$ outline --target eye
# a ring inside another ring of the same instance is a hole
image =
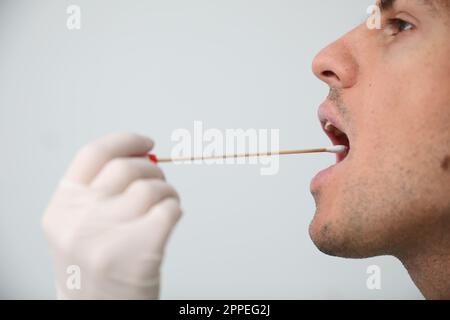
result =
[[[392,18],[394,19],[389,19],[386,26],[384,30],[387,34],[391,36],[395,36],[403,32],[409,31],[414,29],[415,27],[413,24],[402,19],[396,18]]]

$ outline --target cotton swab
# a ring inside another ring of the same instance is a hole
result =
[[[295,150],[275,151],[259,153],[248,153],[234,154],[219,156],[207,156],[191,157],[169,158],[163,158],[159,159],[156,155],[152,154],[148,155],[149,160],[156,164],[159,163],[165,163],[180,162],[202,160],[215,160],[233,158],[267,157],[269,156],[284,155],[306,154],[311,153],[332,153],[337,154],[346,152],[348,149],[348,147],[344,145],[336,145],[330,147],[313,149]]]

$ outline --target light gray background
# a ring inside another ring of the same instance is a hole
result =
[[[367,7],[372,1],[230,0],[188,0],[109,1],[105,0],[39,1],[0,0],[0,132],[1,144],[0,171],[0,298],[55,298],[50,258],[40,227],[41,216],[57,182],[77,149],[85,143],[106,133],[120,131],[134,131],[152,136],[157,142],[158,154],[167,155],[173,145],[169,137],[175,128],[193,128],[193,120],[202,120],[207,128],[281,128],[281,147],[287,148],[324,146],[329,143],[319,126],[316,115],[317,107],[327,94],[327,87],[315,79],[310,70],[311,61],[320,48],[365,19]],[[383,257],[365,260],[348,260],[326,256],[315,248],[308,236],[308,226],[314,212],[314,203],[309,191],[309,182],[315,173],[335,161],[329,154],[282,158],[280,174],[263,178],[256,166],[164,166],[167,176],[181,193],[185,214],[168,246],[163,272],[162,298],[268,298],[273,299],[324,298],[389,299],[422,297],[399,262],[393,258]],[[82,8],[82,30],[69,32],[66,27],[66,7],[75,3]],[[371,291],[366,288],[366,268],[372,264],[380,265],[382,272],[382,291]]]

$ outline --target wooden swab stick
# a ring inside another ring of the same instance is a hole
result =
[[[342,153],[347,151],[347,146],[341,145],[336,145],[331,147],[325,148],[310,149],[298,150],[293,150],[277,151],[258,153],[249,153],[235,154],[219,156],[207,156],[191,157],[169,158],[163,158],[159,159],[156,155],[152,154],[148,155],[148,157],[152,162],[157,163],[163,163],[182,162],[186,161],[207,160],[215,160],[233,158],[242,158],[259,157],[263,157],[281,155],[308,154],[306,153],[336,153],[334,154]]]

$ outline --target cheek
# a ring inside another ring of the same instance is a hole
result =
[[[395,127],[399,126],[402,132],[410,132],[416,136],[420,133],[447,128],[450,120],[450,58],[450,49],[428,45],[427,48],[417,50],[405,57],[385,61],[384,65],[373,70],[372,78],[376,86],[370,89],[364,100],[372,102],[368,109],[386,129],[392,132],[398,132]]]
[[[422,77],[413,77],[408,81],[398,75],[402,71],[388,73],[385,68],[381,73],[377,72],[372,79],[374,84],[362,91],[360,108],[355,108],[352,113],[354,133],[352,144],[355,152],[354,157],[364,163],[383,163],[386,158],[392,157],[394,153],[399,154],[401,158],[407,159],[413,152],[429,145],[439,145],[450,150],[450,96],[449,79],[445,82],[440,82],[435,79],[432,72],[424,72]],[[378,81],[381,77],[385,81]]]

